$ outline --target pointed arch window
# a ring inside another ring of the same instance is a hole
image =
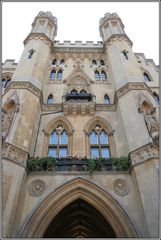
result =
[[[106,96],[105,94],[104,99],[104,103],[106,104],[110,104],[110,100],[107,94]]]
[[[160,100],[159,95],[155,92],[153,92],[153,94],[156,104],[159,105]]]
[[[51,134],[50,136],[48,152],[48,156],[53,157],[58,157],[62,158],[63,157],[67,157],[68,153],[68,145],[69,139],[68,134],[62,125],[59,125]]]
[[[52,65],[56,65],[57,61],[55,58],[52,62]]]
[[[101,59],[100,62],[100,63],[103,67],[105,65],[104,60]]]
[[[144,80],[147,82],[151,81],[151,80],[148,74],[144,72],[143,77],[144,75]]]
[[[103,69],[101,72],[101,79],[103,80],[107,80],[107,75],[105,71]]]
[[[7,78],[3,78],[2,81],[2,87],[3,89],[6,88],[10,85],[11,81],[11,79],[9,78],[5,79]]]
[[[56,71],[54,70],[52,70],[50,74],[50,79],[54,80],[56,76]]]
[[[60,61],[60,65],[63,65],[65,62],[65,60],[63,59]]]
[[[53,102],[53,97],[51,93],[48,97],[47,102],[48,104],[52,104],[54,101]]]
[[[95,66],[97,65],[97,62],[94,58],[92,61],[92,65]]]
[[[110,157],[110,153],[108,137],[107,133],[98,125],[96,125],[94,129],[91,132],[89,137],[90,139],[90,154],[92,158],[108,158]]]
[[[100,80],[100,75],[99,71],[96,70],[95,73],[95,80]]]
[[[73,89],[71,92],[71,94],[77,94],[78,93],[77,90]]]
[[[60,80],[62,79],[62,70],[59,70],[57,74],[57,79]]]
[[[88,92],[86,90],[82,89],[80,92],[80,94],[86,94]]]

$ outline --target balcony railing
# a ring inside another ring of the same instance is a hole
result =
[[[83,100],[92,101],[94,97],[91,93],[69,93],[63,96],[64,101],[75,100]]]
[[[88,172],[92,173],[95,171],[103,172],[104,171],[115,171],[113,170],[120,171],[126,171],[130,168],[131,164],[131,162],[127,157],[113,158],[107,159],[103,158],[99,159],[95,159],[89,158],[91,159],[84,158],[80,159],[76,158],[59,158],[46,157],[42,158],[32,158],[27,160],[27,166],[28,170],[32,172],[47,171],[57,172],[71,171],[76,172],[74,171],[83,172]]]

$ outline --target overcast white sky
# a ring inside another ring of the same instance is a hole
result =
[[[133,43],[133,52],[140,52],[145,54],[146,58],[152,58],[157,65],[159,64],[159,2],[123,2],[119,3],[113,2],[63,2],[22,2],[2,2],[2,59],[3,63],[7,59],[14,59],[18,62],[23,50],[23,41],[31,31],[31,24],[39,11],[51,11],[54,16],[57,17],[58,25],[57,37],[54,39],[59,41],[69,40],[73,41],[78,40],[85,42],[86,41],[92,41],[96,42],[101,40],[98,27],[100,18],[107,12],[111,13],[116,12],[122,20],[125,26],[125,31]]]

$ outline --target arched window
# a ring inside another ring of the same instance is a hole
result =
[[[96,124],[95,129],[92,130],[90,134],[90,154],[92,158],[109,158],[110,156],[109,144],[108,137],[107,133],[98,125],[97,126]]]
[[[86,92],[83,88],[80,92],[80,94],[86,94],[87,92],[87,90]]]
[[[110,104],[110,100],[108,96],[106,94],[104,97],[104,103],[106,104]]]
[[[4,88],[8,87],[11,82],[11,79],[7,79],[3,78],[2,81],[2,88]]]
[[[55,59],[52,61],[52,65],[55,65],[57,62],[57,60]]]
[[[128,52],[124,50],[122,53],[124,58],[124,59],[128,60]]]
[[[105,65],[104,60],[103,61],[101,58],[100,63],[102,66]]]
[[[56,75],[56,71],[54,70],[52,70],[50,74],[50,79],[53,79],[51,80],[55,79]]]
[[[77,90],[73,89],[71,92],[71,94],[77,94],[78,93]]]
[[[29,54],[28,59],[31,59],[35,51],[33,49],[29,51]]]
[[[65,62],[63,58],[60,62],[60,65],[63,65]]]
[[[57,74],[57,79],[60,80],[62,79],[62,70],[59,70]]]
[[[62,125],[59,125],[51,134],[50,136],[48,152],[48,156],[53,157],[67,157],[68,153],[68,135],[66,131],[63,127]]]
[[[92,65],[95,65],[93,66],[97,65],[97,62],[94,58],[92,61]]]
[[[100,80],[100,75],[99,71],[96,70],[95,73],[95,80]]]
[[[103,80],[107,80],[107,75],[105,71],[103,69],[101,72],[101,79]]]
[[[47,102],[48,104],[52,104],[53,102],[53,97],[51,93],[48,97]]]
[[[144,79],[146,82],[151,81],[151,80],[148,74],[144,72],[143,77],[144,75]]]
[[[156,104],[159,105],[160,99],[157,93],[155,92],[153,92],[153,94]]]

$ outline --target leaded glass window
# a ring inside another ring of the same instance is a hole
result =
[[[94,129],[91,132],[89,136],[90,142],[90,153],[92,158],[99,158],[103,157],[104,158],[109,158],[110,156],[110,152],[109,145],[108,134],[100,127],[102,126],[96,125]]]
[[[58,125],[56,129],[52,132],[50,136],[48,152],[48,156],[55,157],[67,157],[68,153],[68,145],[69,139],[68,134],[62,125]]]

